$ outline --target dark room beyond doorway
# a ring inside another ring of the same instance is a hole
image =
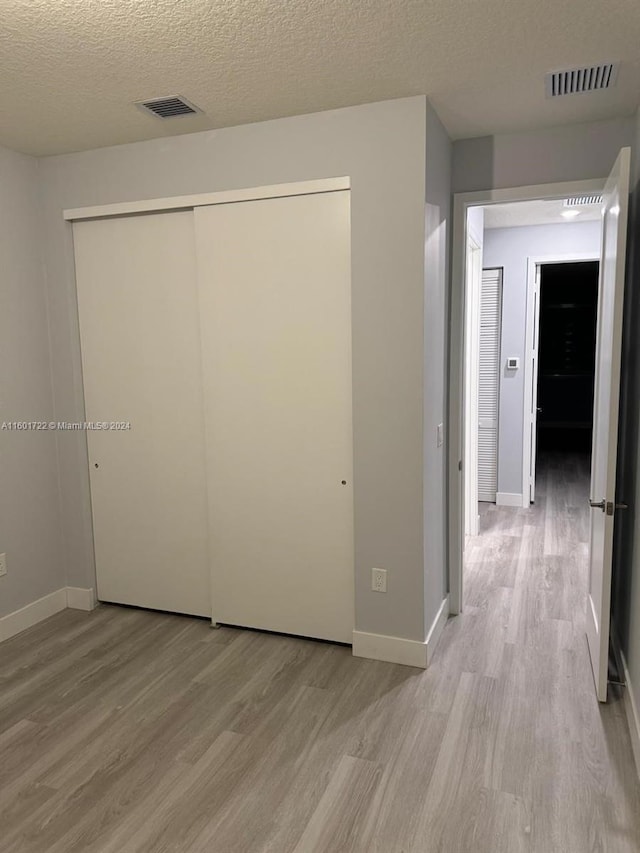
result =
[[[542,453],[552,451],[590,453],[591,449],[599,262],[587,262],[544,264],[541,268],[541,289],[540,300],[537,441],[538,451]]]

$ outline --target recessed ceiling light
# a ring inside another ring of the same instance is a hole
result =
[[[565,210],[561,212],[561,214],[564,218],[571,219],[575,217],[579,216],[581,211],[573,209],[574,210]]]

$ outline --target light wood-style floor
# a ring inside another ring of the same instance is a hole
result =
[[[468,545],[465,614],[448,622],[436,658],[429,672],[353,658],[348,648],[227,628],[213,632],[205,621],[103,605],[91,614],[68,610],[0,645],[0,850],[7,853],[120,853],[147,852],[268,853],[377,853],[540,853],[637,852],[640,848],[640,794],[621,702],[615,698],[604,708],[595,701],[584,631],[587,480],[576,459],[547,465],[540,474],[538,502],[531,510],[485,507],[482,516],[483,535]]]

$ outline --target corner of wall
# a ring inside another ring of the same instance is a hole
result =
[[[49,370],[49,382],[51,397],[51,408],[54,422],[60,420],[56,399],[54,375],[54,355],[52,333],[50,282],[44,256],[45,239],[43,177],[43,158],[36,158],[37,189],[38,203],[38,244],[41,248],[40,268],[45,307],[47,335],[47,344],[49,356],[48,366]],[[68,570],[69,565],[65,532],[63,521],[62,490],[62,477],[60,455],[60,433],[55,430],[54,437],[56,477],[57,483],[57,509],[62,563],[64,567],[65,585],[69,583]]]
[[[0,326],[4,357],[0,365],[0,384],[4,388],[0,408],[1,420],[11,422],[49,422],[53,415],[53,401],[42,239],[42,221],[40,187],[40,163],[31,156],[0,148],[0,169],[3,174],[3,189],[0,201],[0,225],[6,245],[3,257],[3,309]],[[58,478],[54,435],[48,430],[32,430],[29,442],[19,441],[18,432],[3,431],[3,446],[6,451],[3,469],[3,489],[0,495],[0,551],[7,552],[8,574],[2,580],[0,615],[8,615],[56,593],[64,582],[64,564],[60,538]],[[29,347],[24,348],[25,328],[28,332]]]
[[[424,544],[424,612],[426,633],[431,632],[439,617],[448,588],[447,557],[447,516],[446,505],[447,483],[446,422],[447,400],[449,281],[452,202],[451,188],[452,144],[435,110],[426,100],[425,167],[424,346],[423,464]]]

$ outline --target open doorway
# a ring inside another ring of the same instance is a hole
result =
[[[539,452],[577,452],[590,455],[593,423],[593,400],[599,261],[559,264],[545,264],[540,266],[540,303],[538,323],[538,371],[536,387],[537,405],[537,447]]]
[[[599,257],[601,240],[600,197],[594,194],[585,204],[568,207],[566,199],[487,205],[469,210],[469,245],[466,294],[466,333],[465,380],[466,420],[465,537],[481,536],[501,515],[493,511],[499,507],[528,508],[535,500],[536,473],[541,465],[546,471],[549,454],[584,450],[587,467],[592,423]]]
[[[540,263],[536,268],[537,288],[533,336],[534,349],[526,355],[532,360],[532,401],[530,425],[531,438],[529,447],[524,446],[530,457],[529,462],[528,496],[531,503],[535,502],[537,475],[546,478],[547,495],[552,484],[562,494],[559,480],[564,477],[567,492],[572,482],[582,510],[587,510],[592,445],[599,265],[599,261],[575,261],[562,263]]]
[[[585,244],[582,257],[570,255],[563,259],[529,261],[529,279],[527,293],[527,324],[525,352],[523,459],[523,507],[535,502],[537,474],[541,455],[543,463],[550,454],[575,453],[581,455],[583,467],[589,470],[592,439],[599,268],[595,247],[599,235],[591,226],[591,231],[583,228],[580,235],[588,242],[593,241],[593,260],[589,260],[589,248]]]
[[[541,626],[572,626],[586,632],[598,699],[606,700],[610,589],[617,444],[617,425],[629,151],[623,149],[608,180],[469,194],[455,198],[450,379],[451,384],[449,510],[451,612],[460,612],[465,604],[473,614],[496,608],[496,622],[507,632],[496,643],[538,643]],[[472,220],[482,219],[482,274],[469,280],[466,266]],[[466,584],[463,561],[478,582]],[[484,549],[481,541],[487,533],[495,539]],[[477,534],[473,529],[474,506],[477,510]],[[477,386],[470,364],[476,361]],[[591,463],[589,437],[593,429]]]

